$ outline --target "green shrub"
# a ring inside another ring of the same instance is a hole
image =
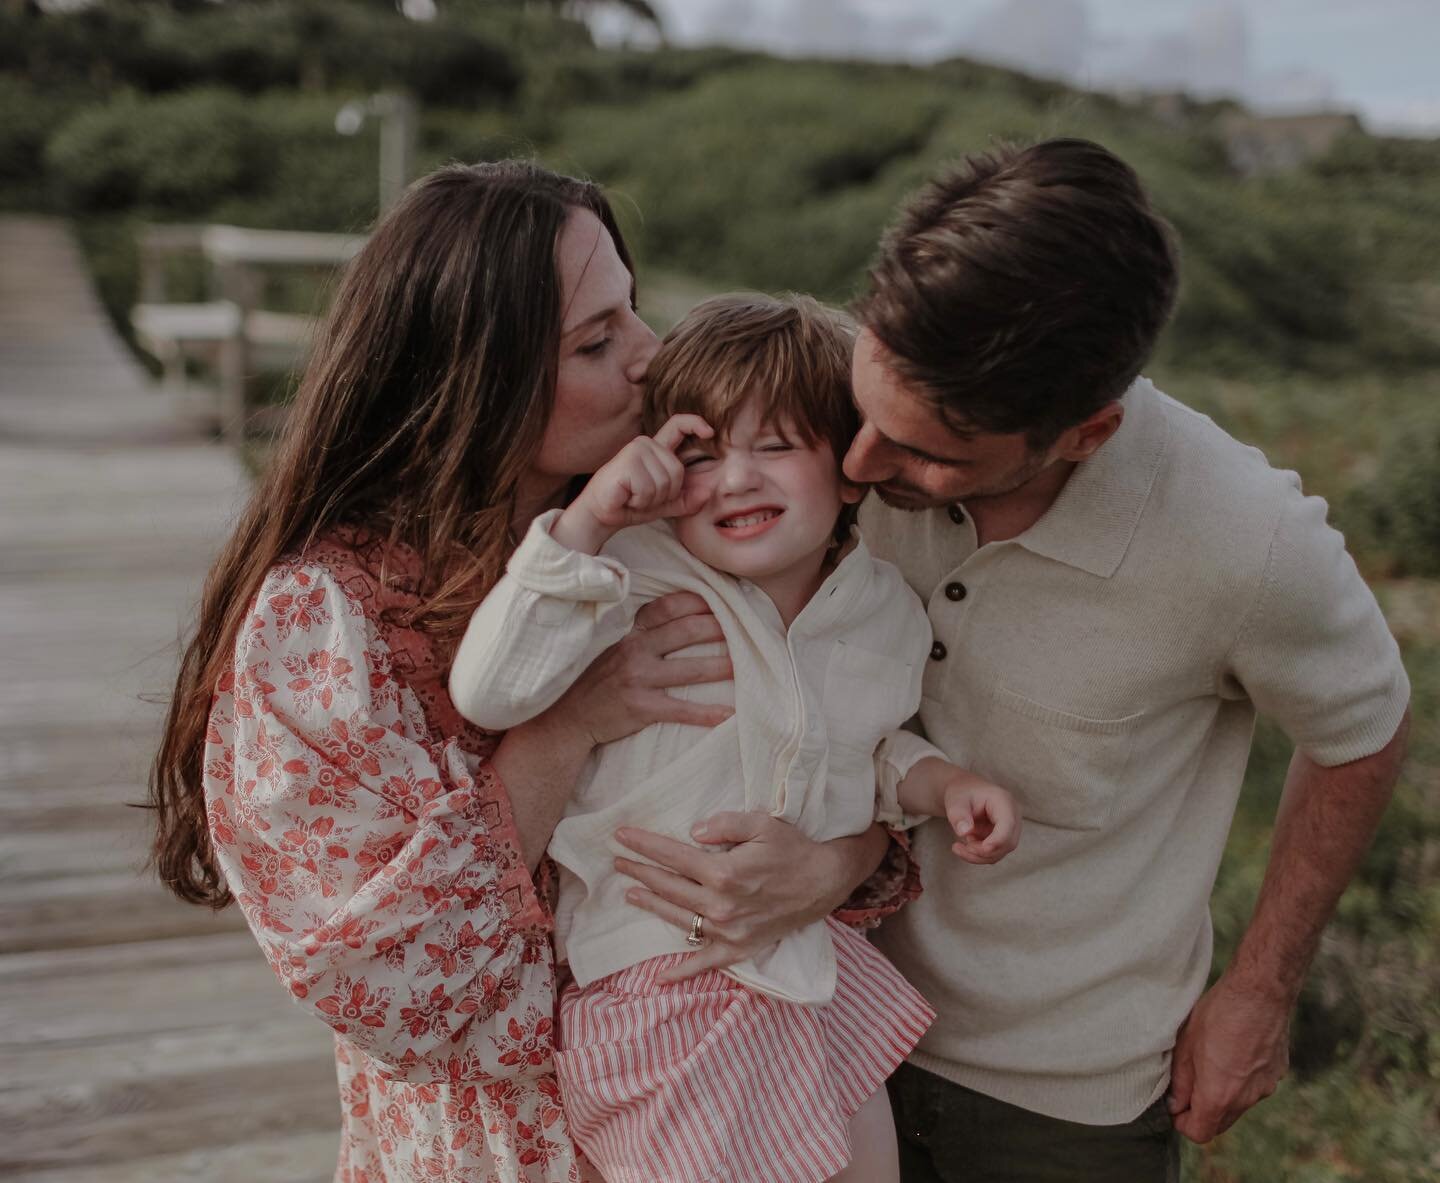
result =
[[[762,61],[758,53],[723,47],[667,50],[661,52],[603,51],[588,46],[582,51],[551,55],[533,64],[527,86],[529,102],[557,113],[569,107],[581,105],[636,103],[681,91],[722,72]]]
[[[1269,1183],[1273,1180],[1356,1183],[1428,1183],[1440,1165],[1435,1149],[1440,1143],[1440,951],[1433,940],[1440,921],[1440,737],[1431,723],[1440,707],[1440,647],[1433,642],[1407,642],[1403,654],[1413,687],[1411,755],[1374,842],[1327,931],[1301,997],[1292,1028],[1292,1074],[1272,1099],[1261,1104],[1219,1140],[1204,1148],[1187,1147],[1187,1177],[1201,1183]],[[1211,905],[1216,937],[1215,973],[1226,964],[1251,915],[1291,747],[1277,728],[1262,722]]]
[[[883,200],[846,206],[845,196],[875,183],[922,147],[942,114],[944,100],[919,72],[894,68],[862,71],[814,63],[728,69],[660,102],[631,107],[610,104],[576,109],[565,119],[563,136],[544,153],[554,164],[595,175],[639,214],[627,228],[644,258],[726,283],[802,289],[833,297],[845,294],[873,248],[883,208],[894,187],[885,185]],[[837,228],[831,204],[837,202],[862,218],[844,226],[841,238],[821,234],[817,227]]]
[[[1392,424],[1371,481],[1354,489],[1341,509],[1347,533],[1362,533],[1385,558],[1388,569],[1395,574],[1440,578],[1440,412],[1431,407],[1427,413],[1413,413]]]
[[[242,95],[218,90],[202,90],[148,99],[123,94],[106,107],[86,109],[58,130],[46,148],[46,161],[63,202],[80,211],[116,211],[135,207],[167,211],[180,216],[199,216],[220,202],[257,191],[266,183],[275,159],[274,140]]]
[[[1355,131],[1338,138],[1328,151],[1307,166],[1307,171],[1317,176],[1329,178],[1357,177],[1371,179],[1379,177],[1431,181],[1440,175],[1440,139],[1400,138],[1370,135]]]
[[[34,77],[159,92],[219,85],[255,94],[281,85],[315,90],[340,84],[370,89],[405,86],[428,101],[454,103],[506,101],[516,95],[523,81],[523,70],[501,40],[485,35],[476,22],[406,20],[391,7],[317,0],[293,0],[289,3],[230,3],[183,10],[115,1],[23,20],[8,16],[0,31],[12,34],[3,62]]]
[[[82,92],[50,89],[43,91],[20,75],[0,74],[0,208],[38,208],[47,204],[49,196],[44,150],[50,136],[92,98]]]

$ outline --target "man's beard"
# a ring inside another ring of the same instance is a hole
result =
[[[886,506],[906,512],[917,512],[949,503],[935,501],[927,494],[908,486],[893,487],[889,490],[883,485],[874,485],[872,489]]]
[[[871,486],[876,494],[886,506],[906,512],[915,512],[942,507],[956,503],[968,504],[1001,498],[1010,495],[1034,479],[1047,465],[1044,451],[1036,451],[1028,454],[1021,466],[993,485],[974,488],[946,495],[905,483],[887,482]]]

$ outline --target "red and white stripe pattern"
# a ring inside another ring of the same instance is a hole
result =
[[[860,935],[831,919],[837,959],[837,987],[832,1001],[821,1007],[802,1006],[747,989],[719,971],[676,984],[659,983],[658,974],[684,956],[654,958],[580,989],[572,985],[563,993],[557,1069],[573,1137],[610,1183],[820,1183],[843,1169],[851,1159],[847,1121],[910,1052],[935,1016],[933,1010],[897,970]]]

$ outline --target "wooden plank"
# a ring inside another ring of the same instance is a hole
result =
[[[141,829],[122,813],[123,807],[115,806],[105,812],[114,824],[92,829],[74,826],[58,832],[10,832],[0,837],[0,883],[82,876],[121,871],[140,874],[149,852],[149,829]]]
[[[129,1159],[183,1151],[194,1147],[266,1139],[277,1134],[334,1131],[340,1115],[332,1065],[297,1064],[280,1071],[270,1065],[235,1068],[220,1074],[181,1075],[131,1082],[0,1094],[0,1172],[81,1163],[109,1165]]]
[[[121,800],[139,800],[153,753],[153,742],[159,727],[149,724],[140,732],[131,724],[107,727],[89,726],[79,735],[73,727],[57,727],[49,720],[47,725],[13,729],[0,722],[0,795],[42,793],[51,786],[59,796],[75,789],[104,784],[137,786],[133,793],[127,788]]]
[[[8,987],[0,1004],[0,1045],[20,1046],[30,1041],[74,1042],[104,1037],[108,1031],[133,1033],[182,1031],[212,1023],[273,1016],[277,1009],[292,1005],[283,987],[258,953],[252,961],[229,960],[215,964],[193,964],[184,968],[136,966],[100,970],[77,977],[68,975],[22,981]]]
[[[102,1169],[92,1165],[6,1174],[9,1183],[142,1183],[260,1183],[330,1183],[336,1166],[338,1134],[333,1131],[266,1136],[261,1140],[133,1159],[122,1163],[107,1163]]]
[[[211,964],[233,961],[262,961],[263,956],[250,936],[229,931],[198,936],[183,936],[109,946],[39,950],[0,957],[0,986],[48,976],[73,977],[91,975],[98,971],[142,968],[182,970],[194,964]]]
[[[240,329],[242,321],[241,309],[233,301],[223,300],[203,303],[138,303],[131,308],[130,320],[140,342],[154,353],[151,345],[165,343],[204,342],[218,344],[235,335]]]
[[[101,945],[188,935],[205,935],[241,929],[244,921],[233,908],[217,914],[203,908],[182,905],[166,896],[158,885],[123,871],[32,882],[7,883],[0,901],[0,954],[55,948]]]
[[[269,265],[335,265],[347,262],[360,252],[366,241],[365,236],[297,231],[261,230],[224,225],[209,225],[203,235],[203,251],[212,262]]]
[[[126,782],[100,778],[99,783],[73,782],[47,783],[37,786],[17,775],[13,780],[0,771],[0,834],[19,835],[67,829],[97,828],[101,821],[111,821],[117,804],[141,800],[144,792],[138,775]],[[136,820],[148,825],[148,814],[137,815]]]
[[[0,645],[7,677],[0,681],[0,1092],[0,1176],[57,1183],[175,1180],[321,1181],[333,1173],[339,1120],[332,1039],[327,1027],[289,999],[233,907],[219,914],[178,903],[142,867],[153,819],[125,803],[141,801],[184,626],[209,563],[245,493],[246,479],[233,454],[177,428],[170,411],[113,336],[64,230],[52,222],[0,219],[0,572]]]
[[[18,1083],[0,1084],[0,1094],[9,1089],[25,1090],[81,1080],[98,1082],[156,1077],[183,1065],[189,1070],[220,1076],[239,1066],[299,1062],[327,1066],[326,1086],[316,1093],[334,1093],[334,1044],[328,1028],[307,1011],[280,998],[276,1016],[163,1033],[112,1033],[85,1043],[6,1046],[6,1081]]]

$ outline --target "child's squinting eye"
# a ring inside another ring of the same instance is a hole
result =
[[[690,469],[707,462],[713,460],[713,457],[703,454],[695,454],[681,458],[681,463],[686,469]]]
[[[793,445],[783,441],[772,441],[761,445],[758,449],[762,452],[787,452],[793,450]]]

